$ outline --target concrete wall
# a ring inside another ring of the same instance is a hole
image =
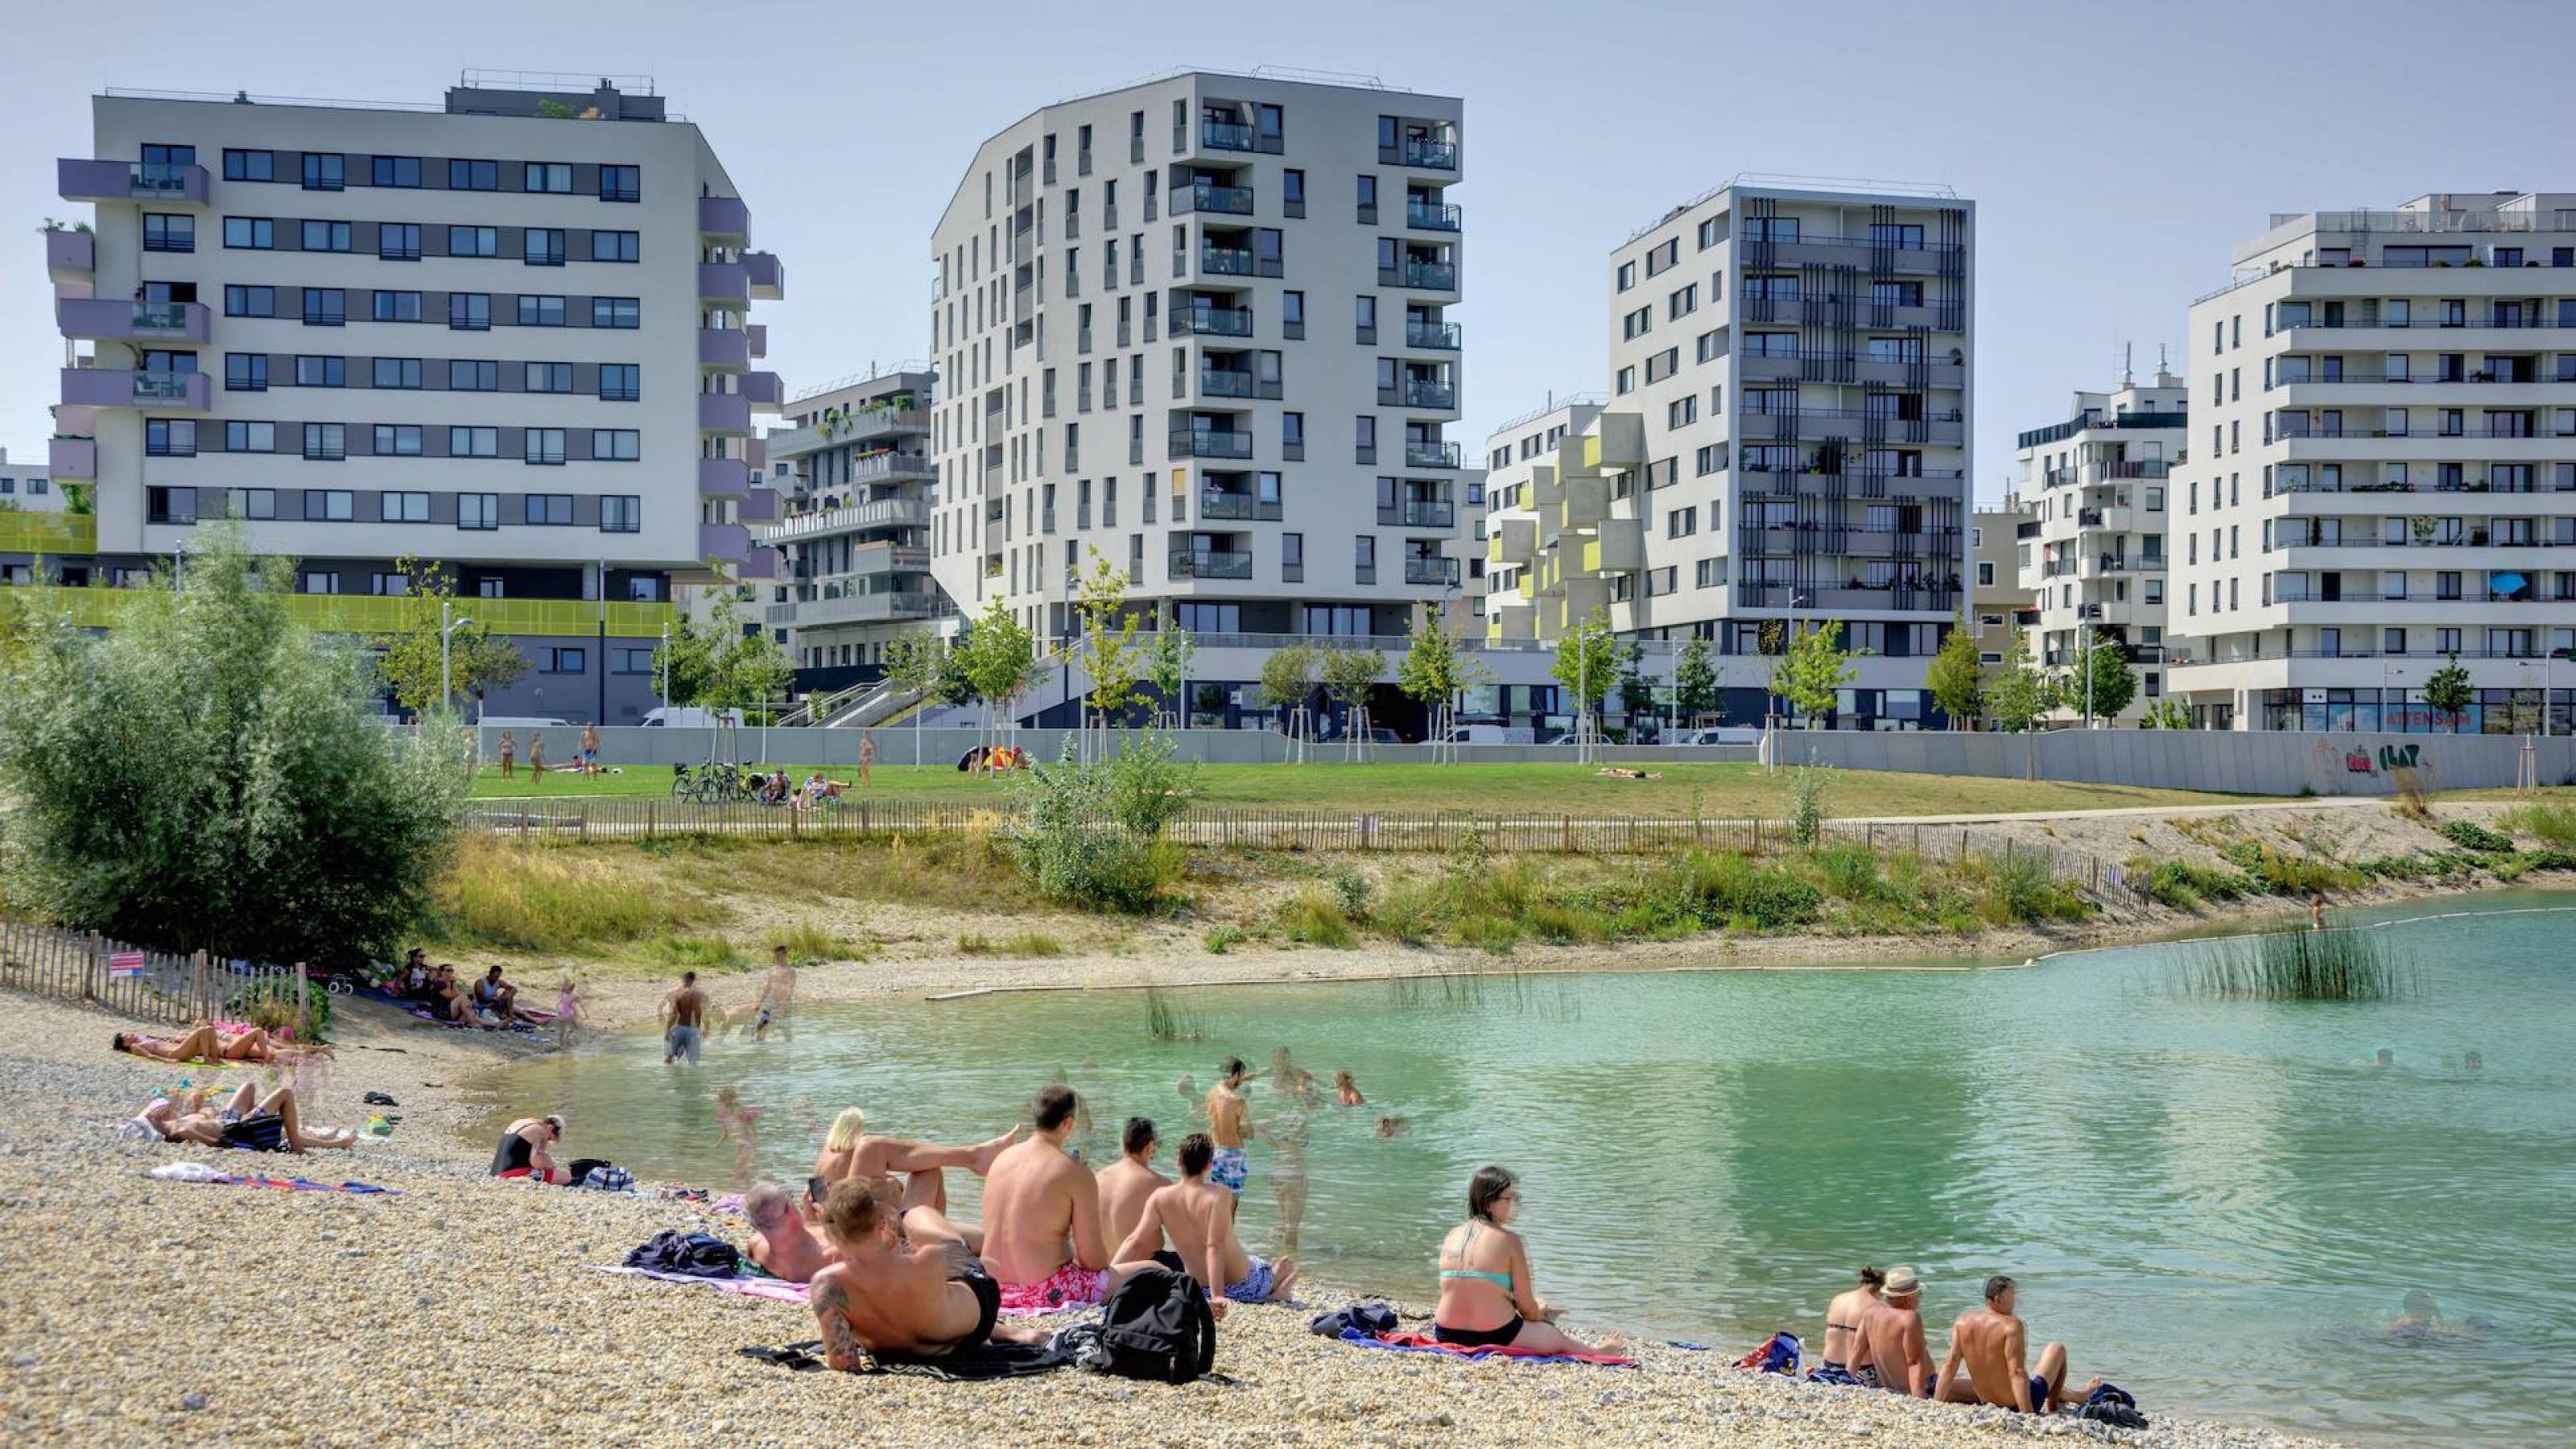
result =
[[[1779,764],[1814,762],[1838,768],[2102,783],[2262,795],[2392,795],[2399,770],[2411,763],[2426,790],[2510,787],[2515,783],[2522,736],[2101,730],[2068,730],[2025,735],[1935,732],[1872,733],[1783,731],[1766,747]],[[2533,738],[2542,783],[2557,784],[2576,776],[2576,738]]]
[[[737,731],[729,752],[742,761],[855,768],[862,731],[850,728],[745,728]],[[714,730],[701,728],[610,727],[599,730],[603,760],[612,767],[666,769],[674,763],[700,763],[719,753]],[[1267,730],[1191,730],[1172,733],[1180,760],[1216,763],[1281,762],[1289,741]],[[917,734],[921,760],[949,768],[982,737],[974,729],[897,727],[873,731],[880,766],[906,766],[914,764]],[[1750,746],[1603,748],[1602,759],[1632,764],[1750,761],[1754,752]],[[1541,762],[1572,764],[1576,752],[1564,747],[1485,745],[1457,747],[1460,761],[1484,763]],[[519,765],[527,763],[531,735],[543,735],[549,766],[568,764],[579,745],[579,727],[513,730]],[[1071,731],[1028,728],[1016,740],[1041,761],[1054,761]],[[1428,751],[1418,746],[1378,746],[1369,751],[1371,761],[1406,762],[1427,759]],[[480,728],[481,759],[495,762],[502,728]],[[1338,743],[1310,745],[1310,759],[1330,763],[1344,758]]]

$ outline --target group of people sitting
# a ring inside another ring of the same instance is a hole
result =
[[[1952,1324],[1946,1355],[1934,1370],[1921,1314],[1923,1282],[1910,1266],[1884,1270],[1863,1266],[1857,1286],[1837,1296],[1828,1306],[1822,1363],[1811,1375],[1817,1382],[1871,1388],[1950,1403],[1986,1404],[2038,1415],[2085,1402],[2101,1380],[2070,1388],[2066,1348],[2051,1341],[2041,1348],[2034,1368],[2029,1358],[2026,1329],[2016,1312],[2018,1286],[2011,1276],[1997,1274],[1984,1280],[1983,1306],[1958,1316]]]
[[[430,966],[421,947],[409,950],[404,967],[389,985],[398,998],[415,1002],[440,1017],[459,1024],[496,1029],[516,1021],[533,1023],[541,1019],[538,1014],[517,1007],[517,987],[505,979],[503,968],[493,964],[480,978],[460,979],[452,962]]]

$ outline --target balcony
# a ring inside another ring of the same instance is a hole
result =
[[[846,592],[834,597],[823,597],[770,605],[766,611],[767,622],[774,627],[810,628],[831,625],[937,618],[945,612],[936,592],[897,589],[880,592]]]
[[[1454,586],[1458,581],[1458,560],[1442,557],[1409,557],[1404,560],[1404,581],[1410,585]]]
[[[929,550],[925,547],[879,542],[862,545],[852,550],[848,575],[876,576],[894,573],[925,573],[929,566]]]
[[[91,339],[165,339],[204,342],[208,335],[208,310],[202,303],[154,302],[83,298],[60,298],[56,306],[59,329],[64,337]]]
[[[751,300],[782,301],[784,293],[784,264],[772,253],[746,251],[741,254],[740,264],[745,271]]]
[[[740,380],[740,392],[754,408],[767,412],[777,412],[783,405],[784,388],[777,373],[765,371],[752,371],[744,374]]]
[[[739,394],[700,393],[698,409],[700,431],[747,436],[751,430],[750,398]]]
[[[48,440],[48,473],[55,479],[94,480],[97,476],[96,444],[94,438],[56,437]]]
[[[1253,555],[1248,551],[1230,550],[1173,551],[1169,556],[1169,576],[1174,579],[1247,580],[1252,578]]]
[[[1406,137],[1397,145],[1380,147],[1381,164],[1409,166],[1428,169],[1456,170],[1458,166],[1458,149],[1455,142],[1435,140],[1425,137]]]
[[[58,160],[58,194],[66,200],[95,202],[145,200],[163,204],[205,205],[208,197],[208,172],[201,166],[65,158]]]
[[[69,406],[110,407],[149,407],[159,411],[204,412],[209,408],[210,379],[207,374],[191,372],[155,372],[68,367],[61,372],[62,403]]]
[[[699,299],[705,303],[747,308],[750,299],[750,277],[743,263],[730,263],[699,263],[698,268]]]
[[[1191,307],[1173,312],[1173,336],[1200,335],[1251,337],[1254,329],[1254,314],[1251,308]]]
[[[756,359],[765,359],[767,352],[767,324],[747,324],[741,329],[747,336],[749,347],[749,357]]]
[[[1409,199],[1406,208],[1406,225],[1413,229],[1457,232],[1462,229],[1461,209],[1458,205],[1423,202]]]
[[[699,333],[698,357],[701,366],[736,372],[747,370],[751,357],[750,339],[743,330],[702,328]]]
[[[1171,211],[1175,216],[1189,212],[1214,213],[1249,216],[1255,212],[1255,194],[1251,187],[1222,185],[1201,181],[1189,187],[1176,189],[1170,193]]]
[[[1461,333],[1459,324],[1408,320],[1405,332],[1405,345],[1414,349],[1455,351],[1461,348]]]
[[[1275,521],[1283,518],[1282,507],[1278,501],[1262,502],[1253,494],[1210,489],[1201,491],[1198,496],[1199,516],[1205,521]]]
[[[1378,520],[1381,525],[1448,530],[1455,527],[1456,515],[1455,506],[1451,501],[1434,499],[1411,499],[1378,508]]]
[[[701,496],[720,497],[740,496],[748,489],[752,474],[748,466],[742,459],[701,457],[698,462],[698,491]]]
[[[779,494],[775,489],[760,487],[749,488],[736,508],[735,515],[738,521],[748,524],[768,524],[777,522],[781,513]]]
[[[1175,429],[1169,434],[1167,452],[1173,458],[1194,457],[1199,458],[1250,460],[1253,455],[1253,439],[1250,431],[1213,429]]]
[[[1222,398],[1249,399],[1259,396],[1255,374],[1249,371],[1214,369],[1202,369],[1199,375],[1199,392],[1204,396]]]
[[[738,245],[748,240],[749,222],[747,203],[737,197],[703,196],[698,200],[698,226],[703,236]]]
[[[926,455],[917,451],[890,449],[855,457],[850,464],[849,474],[852,481],[872,481],[908,477],[926,477],[930,471],[931,465]]]
[[[1252,276],[1257,274],[1254,252],[1247,248],[1233,248],[1208,244],[1202,246],[1200,254],[1200,269],[1204,274],[1224,276]]]
[[[57,230],[45,232],[46,261],[50,279],[57,282],[71,281],[95,273],[95,236],[89,231]]]
[[[1201,146],[1211,149],[1251,152],[1256,148],[1253,128],[1247,125],[1202,118],[1200,129]]]
[[[1456,390],[1452,384],[1429,380],[1407,380],[1402,387],[1402,405],[1411,408],[1445,411],[1454,411],[1456,407]]]
[[[1397,267],[1381,268],[1379,272],[1380,285],[1438,291],[1457,291],[1457,268],[1453,262],[1408,261]]]
[[[1453,442],[1408,440],[1405,445],[1405,464],[1409,468],[1456,469],[1461,466],[1459,445]]]
[[[928,526],[930,503],[920,498],[896,498],[820,511],[795,514],[762,531],[760,541],[773,545],[797,542],[820,537],[885,528]]]
[[[751,542],[749,530],[742,525],[734,523],[701,523],[698,528],[698,558],[740,563],[749,554]]]

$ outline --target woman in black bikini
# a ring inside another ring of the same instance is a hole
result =
[[[1879,1289],[1886,1275],[1874,1266],[1862,1266],[1858,1271],[1858,1286],[1835,1297],[1828,1306],[1820,1367],[1813,1377],[1823,1382],[1879,1386],[1875,1367],[1866,1365],[1856,1372],[1846,1367],[1859,1343],[1858,1333],[1862,1315],[1879,1300]]]
[[[1614,1334],[1597,1346],[1574,1339],[1554,1325],[1561,1311],[1535,1294],[1525,1244],[1507,1225],[1516,1218],[1520,1200],[1515,1176],[1496,1165],[1475,1172],[1468,1191],[1469,1218],[1445,1238],[1438,1254],[1439,1297],[1435,1317],[1435,1339],[1459,1347],[1506,1346],[1542,1353],[1618,1354],[1625,1346]]]

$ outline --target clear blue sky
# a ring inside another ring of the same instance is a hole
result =
[[[464,66],[645,74],[707,133],[753,208],[756,241],[788,264],[788,301],[767,306],[772,362],[794,390],[926,350],[927,234],[979,141],[1040,104],[1189,65],[1236,70],[1268,65],[1361,74],[1466,99],[1465,412],[1456,432],[1472,453],[1491,424],[1561,393],[1605,386],[1607,252],[1637,226],[1738,171],[1943,182],[1980,204],[1976,476],[1981,496],[2003,491],[2015,431],[2060,419],[2070,390],[2114,383],[2124,341],[2151,367],[2158,343],[2180,346],[2188,299],[2226,280],[2230,247],[2279,211],[2389,205],[2430,190],[2576,189],[2576,125],[2549,97],[2576,38],[2576,6],[2553,1],[2103,6],[2012,0],[1773,4],[1296,3],[1222,7],[990,1],[974,6],[636,0],[584,5],[447,0],[412,7],[128,0],[109,19],[80,5],[15,5],[0,53],[0,193],[13,198],[20,242],[1,254],[0,445],[41,447],[60,351],[34,227],[77,210],[54,196],[54,158],[87,153],[89,94],[105,86],[433,102]]]

